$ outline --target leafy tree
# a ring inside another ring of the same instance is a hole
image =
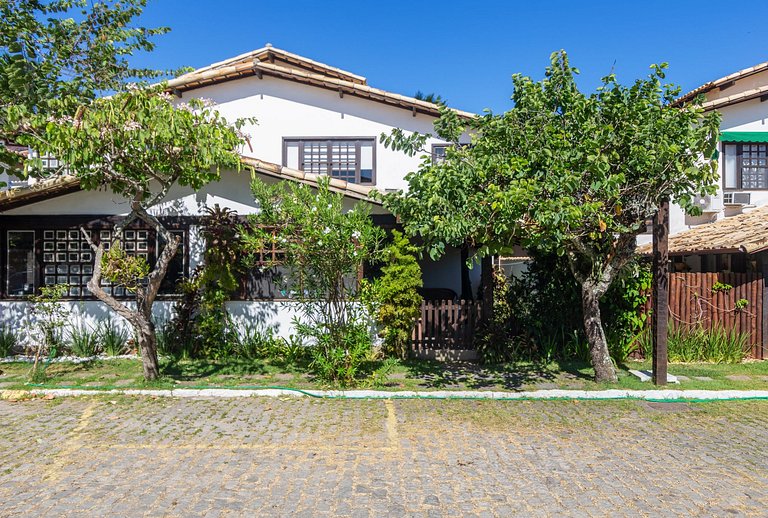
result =
[[[361,363],[366,360],[371,348],[370,320],[361,301],[361,291],[358,287],[357,277],[364,263],[371,260],[378,254],[383,231],[372,223],[366,203],[358,203],[348,210],[344,207],[344,196],[329,190],[329,177],[321,178],[316,189],[296,182],[280,182],[270,185],[256,179],[252,182],[252,190],[261,212],[251,217],[249,228],[243,228],[242,242],[246,261],[252,267],[281,267],[285,273],[283,280],[286,290],[297,303],[299,315],[295,322],[299,334],[316,345],[315,366],[323,378],[336,383],[350,383]],[[264,249],[283,251],[277,261],[261,256]]]
[[[123,93],[95,100],[79,108],[75,116],[52,118],[46,115],[29,117],[29,131],[19,137],[19,142],[60,159],[79,180],[83,190],[96,190],[106,184],[114,194],[125,197],[131,210],[115,223],[114,237],[107,254],[102,244],[91,243],[95,253],[95,267],[88,288],[94,295],[127,320],[132,326],[140,346],[146,380],[159,377],[156,333],[151,317],[153,304],[169,264],[176,253],[179,242],[151,210],[165,198],[172,186],[179,185],[197,189],[220,178],[220,168],[238,169],[240,165],[239,150],[246,138],[237,130],[247,121],[239,120],[232,126],[217,112],[201,101],[193,99],[187,104],[175,105],[170,95],[163,93],[159,88],[135,88]],[[123,229],[136,220],[140,220],[157,232],[161,242],[154,265],[148,265],[143,259],[127,256],[120,245]],[[134,294],[135,307],[130,307],[107,292],[100,285],[102,276],[122,285]]]
[[[455,142],[466,132],[473,135],[473,146],[448,149],[446,160],[436,164],[425,158],[419,170],[408,175],[409,189],[405,194],[385,196],[386,205],[402,219],[409,234],[421,236],[433,257],[440,256],[448,245],[459,246],[466,240],[484,255],[500,253],[515,243],[565,256],[580,287],[585,331],[596,376],[599,381],[617,380],[607,345],[598,301],[634,254],[636,239],[663,199],[670,198],[693,213],[692,195],[716,191],[716,165],[711,160],[718,134],[719,116],[715,113],[705,114],[699,100],[681,107],[672,104],[680,88],[662,83],[666,64],[654,65],[648,78],[636,81],[630,86],[621,86],[613,74],[606,76],[596,92],[588,95],[579,91],[573,77],[579,72],[570,66],[565,52],[554,53],[544,79],[538,82],[518,74],[513,77],[513,108],[500,116],[489,113],[466,121],[444,107],[434,127],[440,137]],[[425,137],[397,131],[381,139],[390,146],[413,153],[422,146]]]
[[[383,250],[381,259],[384,263],[381,277],[375,280],[372,286],[372,299],[373,313],[382,331],[386,353],[402,359],[407,359],[414,322],[418,316],[423,299],[417,290],[423,286],[421,267],[416,258],[419,249],[406,236],[395,230],[392,234],[392,243]]]
[[[0,4],[0,169],[18,172],[24,164],[19,155],[3,144],[18,143],[19,137],[27,131],[26,118],[18,115],[47,114],[53,116],[72,115],[78,105],[96,97],[100,93],[121,90],[126,80],[144,79],[160,76],[163,72],[131,67],[128,60],[135,52],[150,51],[154,48],[152,37],[167,32],[167,28],[133,27],[132,23],[141,13],[147,0],[102,1],[95,3],[84,0],[3,0]],[[9,119],[9,111],[15,114]]]

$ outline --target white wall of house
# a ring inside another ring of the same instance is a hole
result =
[[[293,319],[297,314],[295,302],[249,301],[231,301],[226,303],[227,309],[238,328],[242,329],[246,326],[253,326],[264,331],[272,331],[275,335],[286,338],[295,333]],[[98,301],[69,301],[60,303],[69,311],[68,322],[62,330],[66,338],[71,329],[85,326],[95,330],[98,323],[111,318],[115,326],[130,332],[129,324],[103,303]],[[19,334],[22,345],[32,344],[39,338],[36,334],[40,329],[32,313],[30,303],[25,301],[0,301],[0,326],[8,326]],[[173,301],[155,301],[153,308],[153,318],[158,327],[173,317]]]
[[[230,121],[240,118],[257,117],[257,125],[247,125],[242,130],[250,136],[252,149],[244,148],[243,154],[271,162],[283,164],[283,138],[300,137],[314,138],[331,137],[371,137],[376,139],[376,186],[379,190],[407,188],[404,176],[409,172],[416,170],[420,161],[420,155],[410,157],[401,152],[385,148],[378,140],[382,133],[390,133],[393,128],[431,134],[434,118],[423,114],[413,115],[412,111],[345,94],[341,98],[338,92],[271,77],[258,78],[254,76],[200,88],[183,93],[180,103],[192,97],[212,100],[220,112]],[[442,141],[431,139],[426,149],[431,151],[431,144]]]
[[[768,190],[732,189],[728,191],[750,194],[750,206],[745,207],[735,206],[723,206],[724,166],[724,160],[723,143],[718,143],[719,158],[718,162],[719,188],[714,200],[717,211],[707,212],[700,216],[687,216],[680,206],[672,204],[670,208],[670,233],[674,234],[702,224],[706,224],[750,210],[751,206],[758,207],[768,203]],[[721,131],[768,132],[768,102],[761,102],[759,98],[729,106],[719,109],[722,119],[720,127]],[[719,97],[732,95],[759,85],[768,85],[768,73],[763,73],[740,81],[734,86],[723,91],[715,90],[718,95],[708,95],[706,99],[711,100]],[[651,241],[651,233],[638,237],[638,244],[646,243]],[[746,81],[746,86],[742,85],[741,81]]]
[[[254,214],[259,210],[250,191],[251,175],[247,170],[237,171],[226,170],[222,172],[221,180],[207,185],[197,191],[187,187],[176,186],[172,188],[165,200],[152,209],[152,213],[162,216],[199,216],[204,214],[205,207],[212,207],[216,204],[236,210],[240,215]],[[104,190],[72,193],[2,212],[0,216],[5,215],[108,215],[128,214],[129,210],[129,201],[108,190]],[[387,213],[380,205],[370,204],[371,214],[383,214]],[[258,174],[260,179],[270,184],[278,181],[272,177]],[[355,203],[354,199],[347,198],[344,203],[349,210]]]

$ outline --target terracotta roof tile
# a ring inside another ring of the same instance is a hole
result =
[[[740,252],[755,253],[768,249],[768,206],[763,206],[745,213],[725,218],[709,224],[703,224],[670,236],[669,241],[669,252],[676,255],[716,252]],[[651,243],[638,247],[638,253],[645,254],[653,253]]]

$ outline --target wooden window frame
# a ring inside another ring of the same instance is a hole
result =
[[[356,158],[355,165],[355,183],[359,185],[368,186],[375,186],[377,182],[377,163],[376,137],[284,137],[282,143],[282,165],[288,167],[288,148],[290,144],[298,144],[298,169],[303,171],[303,165],[302,161],[304,154],[304,146],[306,142],[317,143],[325,143],[327,147],[326,151],[328,158],[328,162],[325,174],[333,178],[332,174],[332,145],[336,142],[354,142]],[[372,167],[371,182],[361,182],[361,143],[370,143],[372,151]]]
[[[35,263],[33,271],[33,294],[37,293],[40,284],[39,261],[40,246],[37,232],[33,229],[26,229],[10,228],[3,232],[2,238],[5,245],[5,253],[3,254],[3,280],[2,291],[6,299],[15,300],[23,299],[30,296],[30,294],[10,295],[10,271],[9,256],[10,250],[9,241],[10,233],[28,233],[32,234],[33,244],[33,253],[35,256]]]
[[[0,300],[11,301],[26,301],[29,295],[9,295],[8,290],[9,273],[8,268],[8,232],[22,231],[34,233],[35,251],[35,264],[34,275],[35,293],[39,293],[40,287],[44,285],[45,267],[43,253],[44,231],[79,231],[80,227],[90,230],[95,243],[98,244],[101,231],[112,231],[116,223],[123,218],[110,215],[78,216],[51,216],[10,216],[0,219],[0,236],[3,252],[0,256]],[[183,261],[183,277],[189,277],[190,251],[190,226],[198,223],[196,217],[182,217],[169,217],[164,225],[172,232],[184,232],[184,237],[182,245]],[[125,231],[146,231],[150,233],[147,242],[148,248],[147,253],[149,262],[156,260],[157,253],[155,231],[151,229],[140,227],[134,222]],[[76,301],[98,301],[96,297],[91,294],[72,296],[68,294],[61,300]],[[175,292],[165,291],[158,294],[157,300],[175,300],[181,295]],[[115,296],[120,300],[131,300],[131,293]]]
[[[760,188],[744,187],[742,181],[741,161],[743,150],[743,145],[765,145],[768,149],[768,143],[762,142],[737,142],[721,141],[722,161],[722,188],[724,192],[749,191],[768,191],[768,187]],[[737,147],[736,160],[737,164],[736,177],[736,181],[737,187],[726,187],[727,172],[726,150],[726,145],[734,145]],[[766,174],[766,185],[768,185],[768,171]]]

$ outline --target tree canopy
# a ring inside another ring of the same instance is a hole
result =
[[[600,320],[598,301],[634,252],[637,238],[664,199],[671,199],[692,212],[694,195],[716,192],[717,172],[712,156],[717,142],[719,115],[704,112],[698,101],[680,107],[672,104],[680,89],[664,82],[666,64],[652,66],[651,75],[628,86],[621,85],[613,73],[603,78],[601,86],[592,94],[581,93],[575,82],[576,69],[570,66],[566,52],[554,53],[544,79],[538,82],[519,74],[513,76],[513,108],[500,115],[490,113],[467,120],[444,106],[434,128],[439,137],[458,144],[447,151],[445,159],[436,164],[426,156],[418,171],[408,174],[409,191],[385,196],[386,205],[402,219],[409,234],[420,236],[433,258],[441,255],[447,246],[459,246],[466,243],[479,248],[479,255],[498,254],[515,244],[567,256],[572,272],[582,286],[585,326],[598,379],[615,380]],[[415,153],[426,137],[397,132],[383,138],[386,144]],[[472,145],[458,146],[460,136],[470,134]]]
[[[240,149],[246,137],[238,131],[247,120],[234,121],[232,125],[205,102],[195,99],[178,104],[161,88],[137,88],[99,99],[80,106],[74,115],[55,117],[48,115],[27,116],[27,129],[18,141],[44,154],[57,157],[87,191],[106,186],[129,203],[130,211],[117,222],[113,240],[106,254],[104,243],[92,244],[96,256],[93,276],[88,286],[92,293],[132,324],[142,350],[146,378],[152,379],[158,377],[155,333],[151,318],[151,309],[169,264],[177,251],[178,241],[150,209],[162,201],[175,184],[196,189],[220,178],[221,168],[240,169]],[[161,243],[153,267],[136,258],[126,255],[120,246],[122,230],[137,219],[156,231]],[[100,282],[102,274],[135,294],[136,308],[130,308],[102,288]]]
[[[19,124],[21,114],[40,114],[61,115],[73,111],[76,106],[101,94],[121,90],[127,81],[142,80],[160,76],[165,72],[133,67],[128,59],[137,52],[150,51],[154,48],[153,36],[168,32],[168,28],[149,28],[134,26],[133,22],[141,13],[147,0],[130,0],[91,2],[84,0],[4,0],[0,5],[0,165],[9,170],[17,170],[21,165],[20,157],[1,144],[16,143],[27,127]],[[15,116],[9,118],[9,111],[15,112]]]

